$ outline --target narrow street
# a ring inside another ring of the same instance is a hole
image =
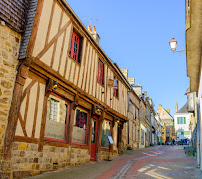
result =
[[[200,172],[196,165],[196,157],[188,156],[185,154],[182,146],[156,146],[135,151],[129,150],[126,151],[125,154],[110,161],[93,162],[80,166],[72,167],[58,171],[51,172],[45,173],[39,176],[32,177],[29,179],[61,179],[65,178],[72,179],[80,179],[84,178],[93,179],[107,179],[109,178],[114,179],[123,178],[130,179],[139,178],[137,179],[144,178],[168,179],[175,178],[181,178],[185,179],[194,178],[200,179]]]

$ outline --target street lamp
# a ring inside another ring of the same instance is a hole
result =
[[[177,42],[173,37],[169,43],[171,48],[171,49],[173,53],[176,52],[180,52],[178,53],[183,52],[187,50],[182,50],[176,51],[177,43]]]

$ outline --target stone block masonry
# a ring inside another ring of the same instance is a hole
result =
[[[18,63],[18,54],[20,45],[21,35],[6,26],[0,25],[0,162],[2,159],[4,136],[7,124],[7,120],[9,112],[12,99],[13,90],[15,82],[16,74],[16,67]]]
[[[38,152],[38,144],[29,143],[21,142],[14,142],[13,145],[11,161],[12,163],[13,178],[19,178],[31,176],[43,173],[44,172],[51,171],[57,169],[65,168],[65,167],[69,166],[69,164],[70,148],[60,147],[45,145],[44,144],[43,150],[42,152]]]

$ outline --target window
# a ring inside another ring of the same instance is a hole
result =
[[[117,87],[113,89],[113,95],[116,97],[118,97],[118,81],[116,77],[114,77],[114,86]]]
[[[186,124],[186,117],[177,117],[177,124]]]
[[[59,101],[56,100],[52,98],[50,100],[50,120],[58,122],[58,121],[59,117],[58,119],[59,115]]]
[[[66,141],[68,115],[69,111],[69,102],[60,97],[55,94],[51,94],[48,99],[47,104],[47,112],[46,121],[45,136],[45,140],[49,140],[63,142],[65,143]]]
[[[137,141],[137,126],[135,124],[135,132],[134,130],[135,134],[135,141]]]
[[[104,83],[104,64],[100,61],[102,60],[98,60],[98,82],[103,85]]]
[[[75,34],[74,30],[71,38],[70,46],[70,50],[69,54],[71,58],[72,58],[76,61],[80,63],[81,50],[82,38],[83,37],[80,37],[76,32]]]
[[[141,145],[144,145],[144,138],[145,134],[143,130],[141,128]]]
[[[104,147],[109,147],[109,142],[107,136],[110,136],[111,134],[111,122],[106,120],[104,120],[102,126],[102,133],[101,146]]]
[[[72,142],[83,144],[86,144],[87,142],[87,132],[88,116],[88,112],[82,108],[78,107],[76,109],[76,113],[74,121],[73,131],[72,138]]]
[[[133,119],[136,120],[136,109],[134,105],[133,106],[133,113],[134,111]]]

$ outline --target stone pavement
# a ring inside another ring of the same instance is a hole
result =
[[[57,171],[45,173],[39,176],[32,177],[29,179],[93,179],[136,179],[134,178],[143,179],[170,179],[175,178],[192,179],[190,178],[202,179],[201,171],[196,167],[196,157],[186,156],[182,146],[157,146],[134,151],[126,151],[125,155],[120,156],[110,161],[93,162],[81,166],[73,167]]]

